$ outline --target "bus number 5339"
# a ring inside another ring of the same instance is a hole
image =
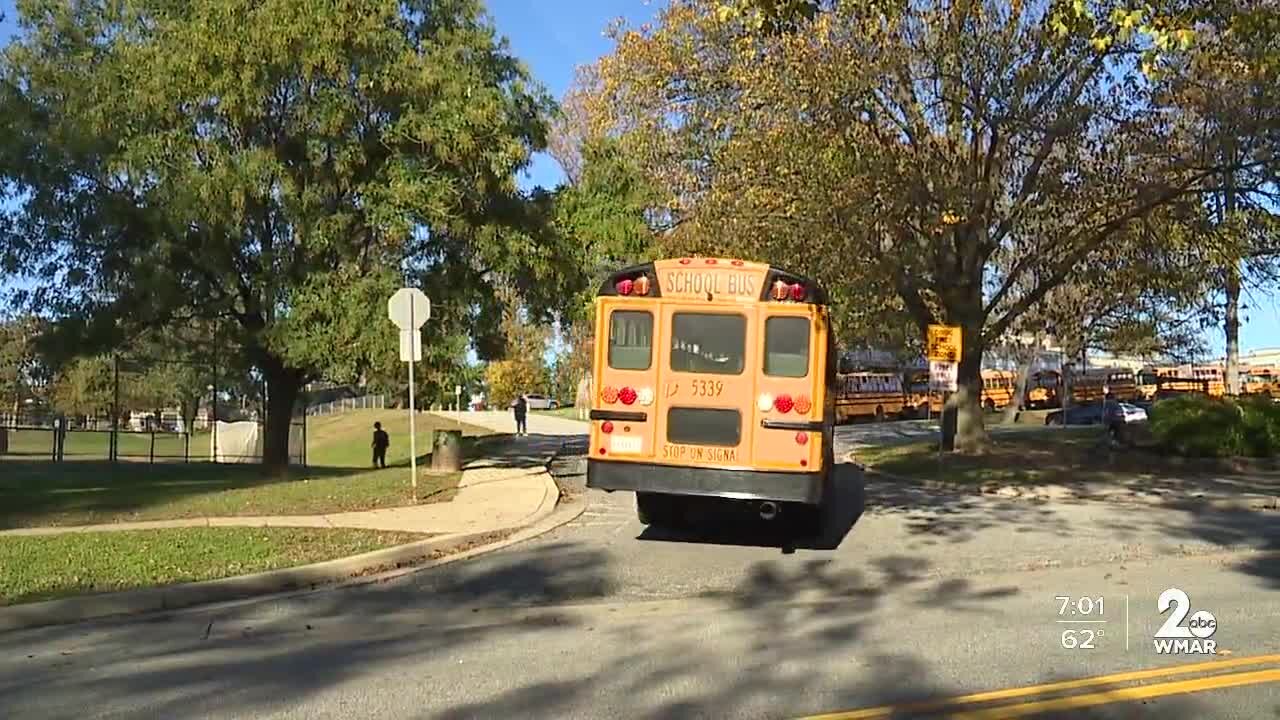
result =
[[[693,380],[692,385],[693,395],[699,397],[715,397],[721,395],[723,388],[723,381]]]

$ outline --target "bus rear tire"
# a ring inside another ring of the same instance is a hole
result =
[[[649,526],[669,527],[674,526],[677,517],[675,497],[657,493],[635,492],[637,519],[641,524]]]
[[[818,504],[807,507],[810,520],[809,529],[813,536],[817,538],[825,538],[835,525],[834,516],[838,505],[834,477],[834,469],[828,471],[823,480],[822,498]]]
[[[877,406],[875,412],[875,422],[879,423],[884,421],[885,417],[885,413],[882,406]]]

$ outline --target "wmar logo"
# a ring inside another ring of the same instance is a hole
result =
[[[1168,588],[1158,597],[1158,610],[1161,615],[1172,610],[1169,616],[1153,637],[1157,654],[1216,654],[1216,641],[1210,638],[1215,634],[1217,627],[1216,618],[1211,612],[1204,610],[1197,611],[1183,624],[1191,608],[1189,597],[1185,592],[1177,588]]]

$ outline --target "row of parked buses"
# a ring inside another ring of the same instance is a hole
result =
[[[888,417],[924,417],[941,411],[943,399],[940,393],[929,393],[927,371],[913,370],[905,372],[850,372],[838,374],[837,381],[836,414],[838,422],[848,422],[861,418],[882,420]],[[1099,369],[1071,376],[1071,403],[1082,404],[1102,401],[1109,395],[1120,401],[1152,400],[1172,394],[1196,392],[1218,397],[1227,394],[1223,369],[1217,366],[1197,366],[1193,368],[1149,367],[1136,373],[1126,369]],[[1043,409],[1060,407],[1065,393],[1061,373],[1051,370],[1035,372],[1028,377],[1020,408]],[[983,370],[981,404],[989,411],[1003,410],[1013,402],[1016,394],[1016,373],[1002,370]],[[1280,367],[1254,367],[1242,370],[1243,391],[1247,394],[1265,394],[1280,400]]]

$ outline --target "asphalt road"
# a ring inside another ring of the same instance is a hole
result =
[[[1199,512],[1095,503],[1045,503],[868,486],[850,465],[840,475],[840,534],[813,539],[797,529],[727,512],[705,518],[715,532],[663,533],[638,525],[629,494],[576,493],[588,508],[576,521],[527,544],[376,585],[143,619],[0,634],[0,718],[629,718],[633,717],[780,718],[1039,684],[1206,660],[1156,655],[1151,637],[1163,621],[1155,600],[1169,586],[1184,589],[1193,608],[1215,614],[1220,661],[1280,652],[1280,517],[1273,512]],[[1120,702],[1115,678],[1081,692],[1096,703],[1039,717],[1270,718],[1280,716],[1280,682]],[[1101,615],[1059,615],[1062,596],[1103,598]],[[569,457],[554,468],[565,487],[582,489],[582,459]],[[1062,632],[1097,630],[1093,649],[1062,649]],[[856,428],[841,430],[842,451],[861,439]],[[1172,687],[1199,674],[1149,680]],[[1065,619],[1097,619],[1104,623],[1059,623]],[[1280,680],[1280,658],[1268,666]]]

